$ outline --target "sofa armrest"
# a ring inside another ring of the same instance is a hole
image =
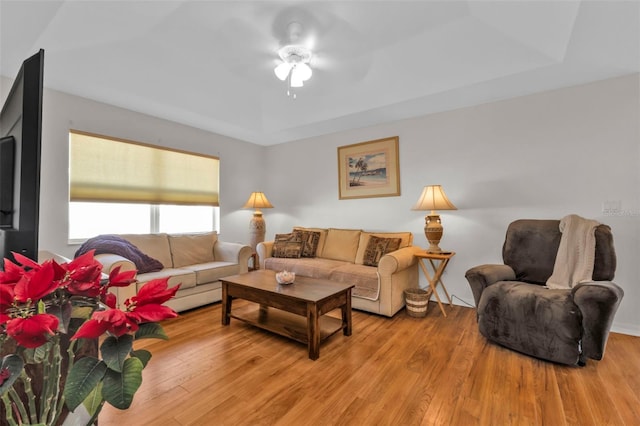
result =
[[[486,287],[500,281],[508,281],[515,280],[515,273],[513,269],[507,265],[493,264],[486,264],[471,268],[466,272],[465,276],[472,290],[476,306],[477,307],[482,293]]]
[[[260,269],[264,269],[264,262],[266,258],[272,257],[274,241],[267,241],[263,242],[257,243],[256,250],[259,260]]]
[[[609,333],[615,314],[624,295],[624,291],[619,286],[612,282],[608,281],[591,281],[576,285],[572,290],[574,303],[578,306],[582,314],[583,337],[582,346],[583,354],[588,357],[594,359],[599,360],[603,357]]]
[[[214,259],[218,261],[223,261],[237,263],[240,265],[240,273],[244,273],[248,272],[248,260],[252,253],[251,247],[238,243],[226,242],[218,240],[214,246]]]
[[[134,263],[130,260],[122,256],[114,254],[98,254],[93,257],[100,262],[103,266],[103,272],[108,275],[112,270],[118,266],[120,266],[120,272],[135,270],[137,269]]]
[[[416,246],[409,246],[386,254],[381,257],[378,263],[378,273],[381,275],[391,275],[397,272],[405,269],[417,264],[417,259],[414,255],[415,252],[421,250],[421,248]]]

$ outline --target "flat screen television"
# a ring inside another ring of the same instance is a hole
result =
[[[14,260],[12,252],[19,253],[37,261],[38,242],[41,151],[43,82],[44,49],[24,61],[17,75],[0,113],[0,256]],[[0,268],[4,267],[4,262],[0,261]]]

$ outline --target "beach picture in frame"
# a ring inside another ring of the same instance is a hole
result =
[[[339,147],[338,149],[339,199],[347,199],[376,197],[399,196],[400,190],[398,148],[400,139],[396,136]]]

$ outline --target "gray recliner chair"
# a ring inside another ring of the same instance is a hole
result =
[[[506,347],[539,358],[568,365],[584,365],[586,358],[602,359],[613,319],[624,293],[620,287],[611,281],[615,276],[616,258],[610,227],[601,224],[595,230],[596,246],[593,281],[579,284],[570,289],[550,289],[545,287],[546,280],[552,275],[561,236],[558,220],[517,220],[509,225],[503,247],[503,265],[482,265],[469,269],[465,275],[472,289],[477,309],[477,318],[481,334],[492,341]]]

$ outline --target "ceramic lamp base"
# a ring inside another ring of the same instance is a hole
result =
[[[431,253],[438,253],[442,252],[441,248],[438,245],[440,241],[443,234],[443,228],[441,224],[440,216],[436,214],[433,214],[425,216],[425,227],[424,229],[426,238],[429,243],[429,248],[426,250]]]
[[[262,212],[254,212],[253,216],[250,222],[249,227],[250,240],[249,244],[255,253],[257,244],[264,241],[265,237],[266,229],[266,224],[262,216]]]

